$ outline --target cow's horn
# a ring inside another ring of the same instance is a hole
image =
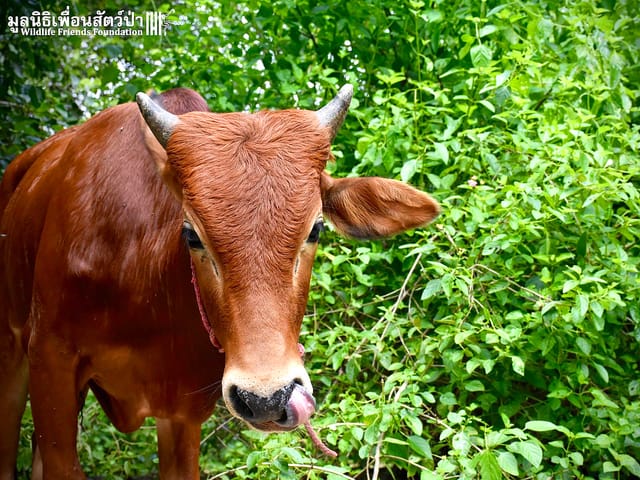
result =
[[[146,94],[139,92],[136,96],[136,100],[143,117],[148,126],[162,146],[166,147],[169,139],[175,127],[179,122],[179,118],[175,115],[163,109],[159,104],[154,101]]]
[[[340,90],[336,96],[326,105],[316,112],[319,121],[322,126],[330,128],[331,134],[331,140],[335,137],[345,118],[353,95],[353,86],[350,84],[345,84]]]

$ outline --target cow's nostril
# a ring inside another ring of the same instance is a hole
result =
[[[284,425],[288,424],[289,416],[286,409],[284,411],[283,409],[282,415],[278,420],[277,418],[276,423]]]
[[[232,404],[233,408],[237,413],[240,416],[244,419],[251,421],[255,416],[254,412],[248,404],[243,398],[246,395],[240,395],[239,392],[243,392],[235,385],[230,388],[229,393],[229,398]]]

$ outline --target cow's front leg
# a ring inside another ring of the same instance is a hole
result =
[[[160,480],[199,480],[199,462],[201,425],[198,423],[156,418],[160,474]]]
[[[42,476],[45,480],[52,479],[63,479],[80,480],[86,478],[79,464],[76,446],[76,441],[78,426],[77,421],[79,408],[77,368],[78,362],[77,356],[68,353],[67,349],[48,339],[46,343],[32,338],[29,347],[29,389],[34,426],[34,432],[38,453],[42,461]],[[33,471],[38,476],[37,468]]]
[[[21,420],[27,399],[28,375],[28,367],[27,360],[16,334],[10,329],[8,324],[2,323],[0,327],[0,469],[0,480],[11,480],[15,479],[14,473],[18,449]]]

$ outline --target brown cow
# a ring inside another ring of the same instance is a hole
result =
[[[334,179],[322,171],[330,156],[330,144],[345,117],[353,90],[346,85],[330,103],[317,112],[297,110],[220,114],[210,113],[203,99],[193,91],[179,88],[151,98],[139,93],[137,102],[111,107],[81,125],[60,132],[19,155],[6,170],[0,189],[0,417],[0,479],[13,479],[21,416],[29,393],[35,426],[34,478],[84,478],[76,451],[77,417],[89,387],[115,426],[124,433],[137,429],[146,417],[156,417],[161,478],[197,479],[201,423],[208,418],[221,394],[231,413],[261,431],[291,430],[308,421],[315,408],[311,384],[300,355],[298,339],[308,294],[312,264],[324,215],[344,235],[364,239],[391,235],[430,222],[438,213],[438,204],[427,195],[397,181],[375,178]]]

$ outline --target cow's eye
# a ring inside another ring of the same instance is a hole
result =
[[[185,221],[183,224],[182,234],[189,248],[194,249],[203,249],[204,247],[198,235],[190,223]]]
[[[324,229],[324,225],[322,219],[318,219],[315,223],[307,239],[307,242],[311,243],[315,243],[319,241],[319,238],[321,233]]]

